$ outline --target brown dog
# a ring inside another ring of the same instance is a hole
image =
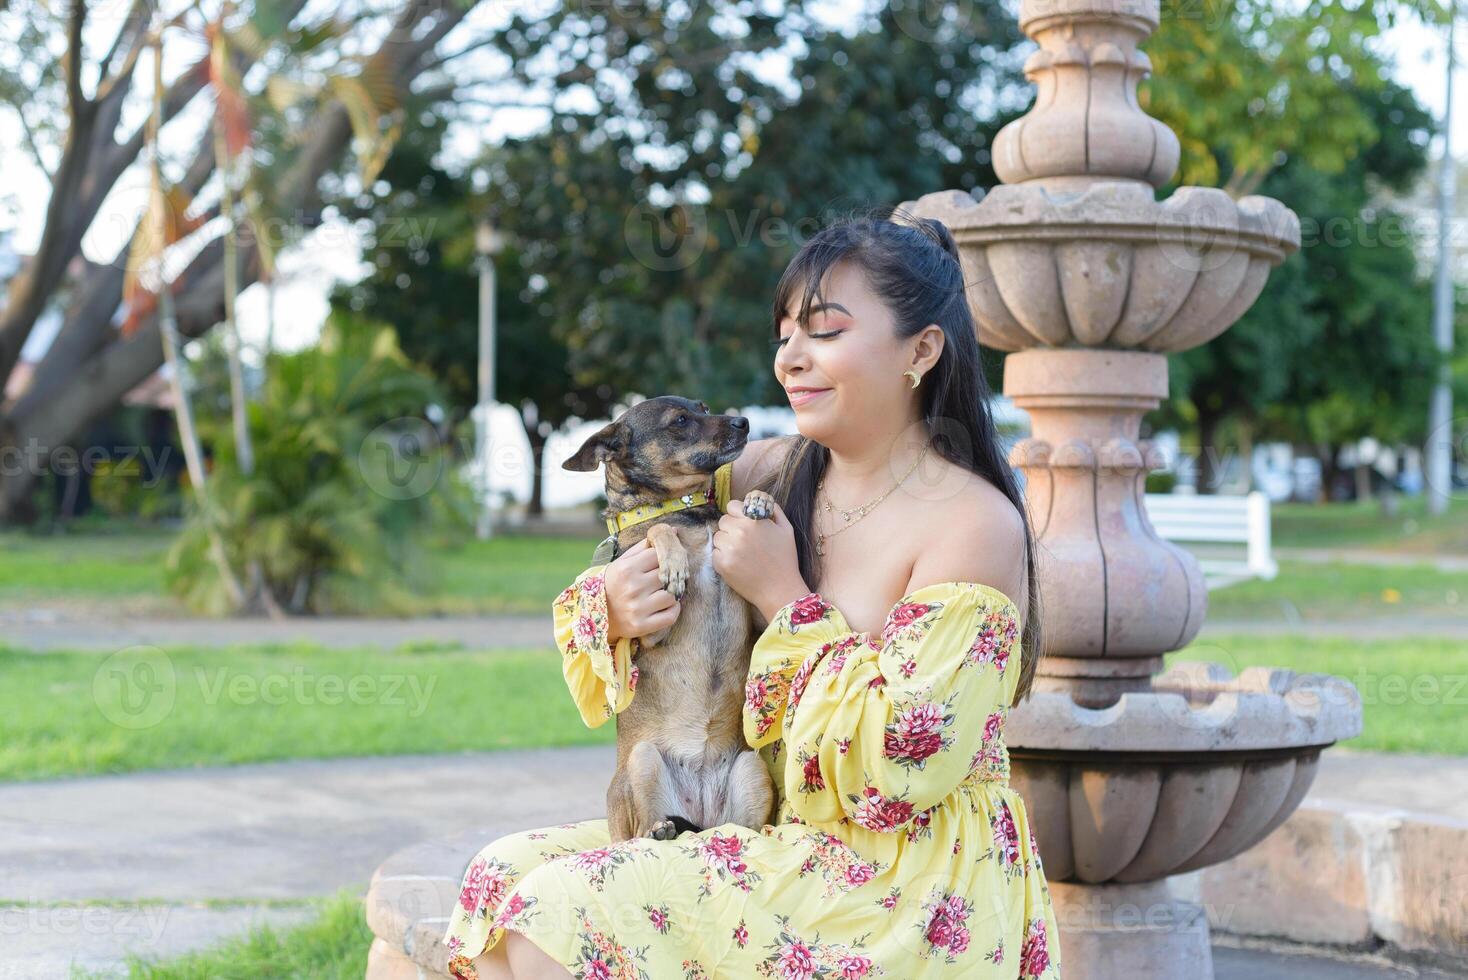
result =
[[[711,498],[708,503],[687,507],[627,526],[615,534],[616,555],[646,537],[656,550],[662,584],[682,605],[674,625],[641,638],[636,658],[638,678],[635,698],[617,717],[617,767],[608,792],[609,830],[613,842],[635,837],[672,838],[684,829],[702,829],[730,822],[757,829],[767,820],[773,801],[773,786],[760,757],[745,744],[740,713],[754,637],[753,607],[723,582],[712,567],[713,537],[721,513]],[[661,396],[640,402],[588,439],[562,467],[586,472],[606,464],[607,517],[709,489],[714,470],[740,456],[749,437],[747,418],[709,414],[707,404],[675,396]],[[754,490],[743,501],[745,515],[764,520],[774,511],[770,495]]]

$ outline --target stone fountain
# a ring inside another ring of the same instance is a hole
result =
[[[1032,110],[1000,131],[992,151],[1000,183],[979,201],[963,191],[939,192],[905,204],[911,212],[943,220],[959,244],[981,342],[1008,353],[1003,390],[1032,417],[1032,434],[1014,447],[1010,461],[1025,473],[1029,509],[1039,543],[1046,651],[1031,698],[1012,710],[1005,729],[1014,785],[1026,798],[1057,913],[1065,980],[1206,980],[1212,976],[1208,918],[1200,906],[1174,899],[1166,878],[1227,860],[1258,843],[1292,813],[1311,784],[1321,749],[1361,731],[1360,699],[1354,687],[1337,677],[1255,667],[1234,674],[1219,663],[1182,663],[1163,673],[1163,654],[1189,644],[1202,626],[1208,598],[1196,559],[1157,536],[1142,501],[1145,475],[1163,463],[1157,447],[1139,438],[1141,416],[1168,396],[1167,354],[1199,346],[1228,329],[1257,298],[1271,269],[1300,246],[1298,217],[1277,200],[1254,196],[1235,200],[1216,188],[1183,187],[1161,202],[1153,194],[1176,173],[1180,148],[1173,132],[1141,111],[1135,92],[1151,66],[1139,45],[1159,24],[1159,0],[1023,0],[1019,26],[1040,45],[1024,67],[1039,91]]]

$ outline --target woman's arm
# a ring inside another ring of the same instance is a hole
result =
[[[896,831],[919,812],[938,804],[981,763],[985,746],[999,732],[1017,681],[1020,628],[1015,605],[994,587],[967,581],[934,583],[909,592],[892,610],[879,637],[852,630],[837,609],[815,591],[779,609],[755,645],[744,707],[745,738],[756,748],[783,736],[792,761],[785,771],[784,794],[802,820],[830,823],[847,819],[873,831]]]
[[[561,653],[563,676],[584,722],[588,727],[598,727],[629,704],[636,686],[636,669],[632,661],[636,639],[612,636],[610,625],[606,581],[607,564],[587,568],[553,600],[553,625],[557,646]]]

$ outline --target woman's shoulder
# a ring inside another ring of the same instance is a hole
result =
[[[929,518],[922,522],[921,545],[911,573],[909,592],[936,584],[979,583],[1015,601],[1025,592],[1025,517],[1000,489],[981,476],[966,471],[968,476],[953,493],[930,505]]]

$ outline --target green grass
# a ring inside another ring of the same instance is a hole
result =
[[[145,611],[187,612],[167,591],[164,560],[175,533],[163,528],[129,528],[112,531],[89,530],[49,535],[0,531],[0,605],[25,605],[40,600],[73,604],[90,601]],[[434,539],[427,545],[418,565],[416,592],[403,600],[402,615],[433,615],[547,612],[554,596],[589,565],[597,537],[502,534],[488,541]]]
[[[1272,542],[1276,547],[1339,548],[1379,548],[1407,553],[1468,555],[1468,498],[1461,494],[1451,501],[1447,513],[1437,516],[1427,515],[1425,496],[1399,498],[1399,512],[1391,518],[1384,514],[1380,502],[1374,500],[1325,504],[1286,503],[1272,505]]]
[[[111,532],[88,531],[84,533],[44,535],[13,531],[0,532],[0,602],[48,598],[63,599],[155,597],[164,596],[163,563],[173,532],[167,530],[126,528]]]
[[[427,753],[600,743],[613,740],[613,726],[587,730],[566,693],[558,656],[553,650],[389,652],[292,647],[133,648],[109,655],[90,653],[32,653],[0,649],[0,779],[23,779],[300,758]]]
[[[1427,565],[1389,566],[1281,561],[1279,573],[1273,581],[1249,580],[1209,592],[1208,621],[1221,620],[1335,622],[1368,618],[1425,615],[1468,617],[1468,572],[1444,572]]]
[[[1342,677],[1357,686],[1363,704],[1363,734],[1338,744],[1361,750],[1468,756],[1468,640],[1431,637],[1413,637],[1365,641],[1349,637],[1264,636],[1220,634],[1209,636],[1165,657],[1168,667],[1177,660],[1218,661],[1235,674],[1250,666],[1284,667],[1300,672],[1322,672]]]
[[[0,651],[0,779],[24,779],[288,759],[426,753],[608,743],[614,738],[613,725],[586,730],[566,692],[555,653],[538,651],[389,653],[294,646],[156,650],[141,648],[110,655]],[[1414,637],[1366,642],[1350,638],[1211,635],[1169,658],[1216,660],[1236,672],[1255,663],[1336,674],[1356,682],[1365,700],[1365,732],[1350,744],[1362,749],[1466,755],[1468,747],[1468,642]]]
[[[425,560],[429,570],[420,595],[411,600],[412,611],[418,614],[459,614],[505,612],[548,613],[552,600],[578,573],[588,567],[599,538],[587,537],[501,535],[482,542],[471,536],[458,543],[441,543],[432,547]]]
[[[311,980],[359,980],[365,974],[368,952],[373,936],[367,927],[360,898],[344,893],[322,902],[320,915],[311,921],[286,930],[263,926],[209,948],[170,960],[130,959],[127,965],[129,980]],[[72,975],[79,980],[100,980],[104,975],[75,970]]]

